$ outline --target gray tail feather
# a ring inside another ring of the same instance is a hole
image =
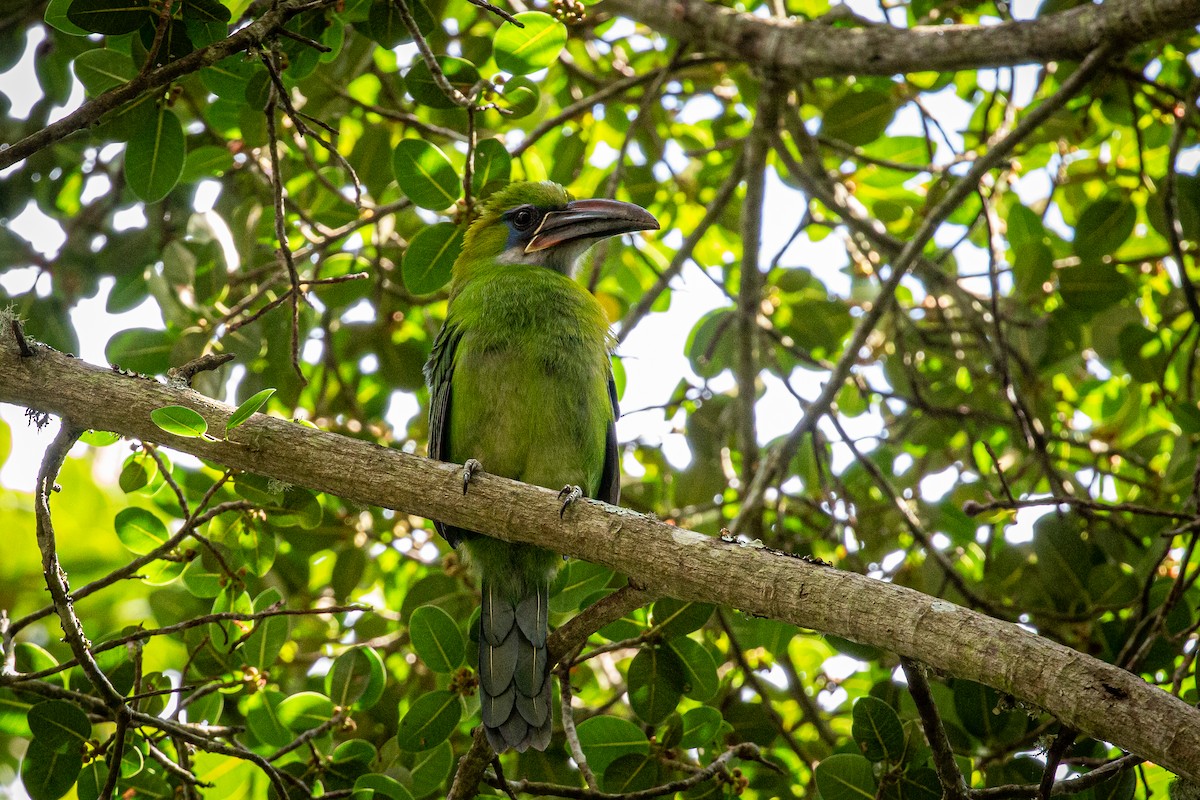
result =
[[[497,754],[511,748],[523,753],[529,746],[539,751],[545,749],[552,735],[551,688],[546,640],[548,628],[548,585],[541,585],[532,593],[515,604],[495,588],[493,583],[485,581],[482,587],[483,596],[479,643],[479,663],[481,714],[488,740]]]

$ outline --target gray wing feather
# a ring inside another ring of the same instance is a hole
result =
[[[425,378],[430,390],[429,431],[429,457],[438,460],[448,460],[450,451],[449,432],[451,413],[451,389],[456,349],[462,337],[461,330],[447,322],[439,332],[424,370]],[[435,521],[435,528],[453,547],[457,547],[466,531]]]
[[[620,459],[615,427],[616,420],[619,419],[620,413],[615,381],[610,370],[608,385],[608,390],[611,403],[613,416],[606,429],[605,461],[599,486],[595,498],[614,505],[619,502],[620,486]]]

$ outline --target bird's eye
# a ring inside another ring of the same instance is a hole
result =
[[[513,216],[512,220],[515,227],[519,230],[526,230],[533,226],[536,219],[536,213],[530,208],[527,207],[518,209]]]

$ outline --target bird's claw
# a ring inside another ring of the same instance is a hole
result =
[[[568,507],[573,503],[583,497],[582,489],[576,485],[566,485],[559,493],[558,497],[561,502],[560,515],[560,519],[563,518]]]
[[[463,491],[463,495],[467,494],[469,484],[473,476],[483,469],[481,462],[473,458],[466,460],[464,465],[462,475]]]

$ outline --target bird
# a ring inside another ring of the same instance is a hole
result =
[[[463,465],[463,493],[479,470],[552,489],[562,488],[560,516],[582,496],[617,504],[620,490],[619,458],[615,427],[619,412],[610,356],[614,342],[603,306],[575,277],[577,259],[595,242],[611,236],[660,228],[656,218],[638,205],[609,199],[574,199],[561,185],[548,182],[512,182],[489,196],[465,232],[462,249],[452,267],[447,313],[424,370],[430,393],[429,457]],[[436,528],[452,547],[462,546],[482,594],[478,668],[482,724],[494,751],[545,749],[552,735],[551,690],[547,648],[549,587],[562,560],[556,553],[528,544],[506,542],[436,521]]]

